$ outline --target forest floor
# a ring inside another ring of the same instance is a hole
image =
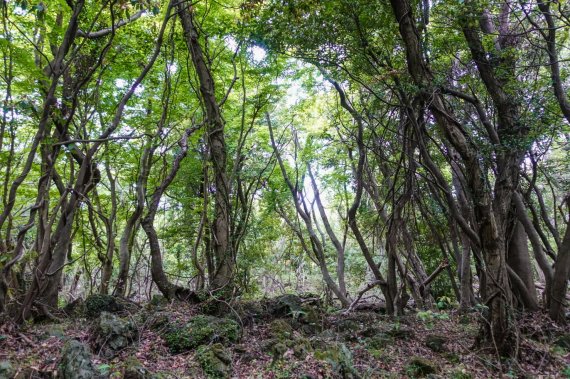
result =
[[[191,378],[215,377],[258,378],[381,378],[432,377],[448,378],[537,377],[570,378],[569,329],[556,326],[544,314],[534,313],[518,320],[521,337],[519,360],[499,360],[495,355],[473,348],[478,329],[478,313],[460,314],[455,310],[419,312],[396,318],[372,311],[354,311],[349,314],[321,313],[311,321],[306,307],[297,312],[287,304],[275,313],[268,312],[262,317],[249,317],[252,313],[231,309],[226,316],[235,313],[239,322],[239,335],[225,339],[222,330],[231,330],[220,324],[203,332],[191,321],[201,317],[216,321],[212,316],[197,316],[204,312],[204,306],[177,303],[159,307],[143,306],[137,310],[121,314],[121,319],[137,329],[117,343],[108,337],[103,341],[94,335],[102,331],[96,327],[101,318],[68,317],[58,322],[37,323],[18,328],[8,322],[0,327],[0,377],[34,378],[73,377],[95,377],[95,374],[81,374],[82,368],[91,369],[100,377],[123,378]],[[62,358],[62,349],[69,340],[78,340],[91,349],[90,362],[80,363],[81,369],[73,368],[68,358]],[[174,332],[164,325],[195,326]],[[198,343],[219,349],[212,354]],[[66,374],[62,366],[66,364],[72,367]],[[187,336],[187,332],[201,334]],[[263,308],[255,303],[254,309]]]

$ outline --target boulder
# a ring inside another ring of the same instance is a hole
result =
[[[438,371],[437,366],[427,359],[420,357],[412,357],[406,366],[406,373],[411,377],[424,377],[428,375],[434,374]]]
[[[280,340],[287,339],[291,338],[293,334],[293,329],[291,325],[286,321],[282,319],[276,319],[270,323],[269,328],[269,333],[272,338],[275,338]]]
[[[96,318],[103,312],[117,313],[124,309],[123,305],[118,301],[116,297],[110,295],[98,294],[92,294],[87,297],[84,302],[84,313],[87,318]]]
[[[441,352],[445,350],[445,344],[448,340],[444,337],[439,335],[428,335],[426,338],[426,346],[435,352]]]
[[[42,335],[42,339],[48,339],[52,337],[55,337],[61,340],[65,338],[65,331],[62,325],[57,324],[53,324],[48,327]]]
[[[220,343],[216,343],[211,345],[202,346],[197,350],[196,357],[205,374],[209,378],[230,378],[232,371],[232,360],[231,353]]]
[[[276,342],[276,343],[272,345],[271,352],[273,360],[272,359],[272,364],[281,359],[288,349],[285,343],[281,342]]]
[[[170,326],[168,332],[164,335],[168,348],[174,353],[178,353],[190,350],[202,345],[219,342],[223,343],[238,342],[240,335],[240,327],[238,323],[231,319],[223,318],[219,318],[212,316],[199,315],[191,319],[186,325],[180,326]]]
[[[325,361],[331,365],[332,370],[335,374],[345,378],[351,378],[358,377],[357,373],[353,365],[353,361],[352,354],[345,344],[338,342],[332,342],[325,349],[315,351],[315,358]]]
[[[90,350],[86,345],[76,340],[71,340],[66,342],[62,350],[62,354],[58,372],[58,375],[63,379],[83,379],[100,378],[101,376],[93,364]]]
[[[122,319],[117,316],[107,312],[102,312],[93,329],[92,330],[92,336],[95,348],[101,351],[102,355],[108,358],[112,358],[120,351],[132,344],[138,338],[138,329],[131,320]]]
[[[156,375],[147,370],[137,358],[133,356],[126,358],[124,364],[123,379],[153,379],[157,377]]]
[[[343,319],[338,322],[337,323],[337,330],[342,333],[347,332],[356,332],[360,330],[360,325],[357,321],[350,319]]]
[[[393,338],[398,339],[410,339],[414,337],[414,333],[413,330],[405,327],[403,328],[399,326],[394,326],[392,329],[387,332],[387,336],[388,335]]]
[[[306,338],[301,337],[303,338],[294,339],[294,344],[292,345],[293,351],[294,356],[300,360],[304,360],[308,354],[312,351],[312,347],[310,341]]]
[[[299,296],[291,294],[286,294],[277,297],[273,299],[269,307],[272,315],[276,317],[299,317],[303,311],[302,306],[302,300]]]

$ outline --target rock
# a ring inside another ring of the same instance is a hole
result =
[[[278,342],[273,345],[273,346],[271,350],[273,359],[272,363],[273,362],[274,363],[283,357],[287,350],[287,346],[282,342]]]
[[[86,345],[76,340],[71,340],[66,342],[62,350],[62,355],[58,373],[62,379],[81,379],[100,378],[99,372],[97,371],[92,362],[91,352]]]
[[[395,326],[395,327],[387,332],[387,335],[396,339],[408,339],[413,338],[414,334],[413,330],[412,330],[408,328],[402,328],[398,326]]]
[[[353,378],[358,376],[353,366],[352,354],[345,344],[337,342],[332,342],[324,349],[315,351],[315,358],[328,362],[331,366],[332,370],[335,374],[345,378]]]
[[[1,362],[0,360],[0,379],[8,378],[12,378],[15,370],[10,362],[6,360],[2,360]]]
[[[261,350],[265,352],[270,352],[273,348],[273,346],[279,342],[279,340],[273,339],[270,338],[270,339],[263,340],[261,343]]]
[[[219,342],[223,343],[238,342],[240,335],[240,326],[236,321],[225,318],[219,318],[212,316],[199,315],[193,318],[185,325],[181,327],[175,327],[171,326],[164,337],[168,346],[173,353],[179,353],[193,349],[201,345]]]
[[[359,323],[353,320],[349,319],[342,319],[344,320],[340,320],[337,324],[337,330],[342,333],[343,332],[356,332],[360,330],[360,327]]]
[[[69,316],[75,316],[83,314],[84,302],[82,298],[78,298],[78,299],[72,301],[68,303],[64,306],[63,311]]]
[[[99,319],[92,331],[94,346],[101,351],[102,355],[108,358],[114,357],[118,352],[132,344],[138,338],[138,330],[134,324],[134,323],[128,320],[122,319],[117,316],[107,312],[102,312]]]
[[[373,337],[375,336],[379,333],[378,329],[371,327],[367,327],[360,332],[360,335],[363,337]]]
[[[103,312],[107,312],[114,313],[122,311],[123,307],[121,303],[116,300],[118,299],[110,295],[98,294],[94,294],[87,297],[84,303],[84,313],[87,318],[95,318],[99,316]]]
[[[245,345],[243,344],[239,344],[241,345],[235,345],[233,350],[238,354],[244,354],[248,353],[250,349]]]
[[[271,337],[281,340],[291,338],[293,334],[293,329],[291,325],[286,321],[282,319],[276,319],[270,323],[269,328],[269,332]]]
[[[444,337],[439,335],[428,335],[426,338],[426,346],[435,352],[441,352],[445,350],[445,344],[448,340]]]
[[[291,294],[287,294],[276,297],[270,306],[270,311],[274,316],[279,317],[291,317],[296,318],[300,316],[303,311],[302,306],[302,300],[299,296]]]
[[[257,301],[242,301],[237,303],[235,309],[242,321],[246,325],[251,325],[256,320],[264,318],[267,313],[261,302]]]
[[[144,367],[140,361],[136,357],[132,356],[126,359],[124,363],[124,368],[123,379],[152,379],[157,377]]]
[[[565,349],[569,351],[570,351],[570,334],[565,334],[559,337],[554,341],[554,345]]]
[[[58,324],[55,324],[48,327],[42,337],[46,338],[55,337],[62,339],[65,337],[65,332],[63,326],[62,326]]]
[[[433,363],[426,359],[421,357],[412,357],[406,366],[406,374],[411,377],[424,377],[431,374],[435,374],[437,371],[437,367]]]
[[[304,304],[302,307],[302,312],[300,316],[299,321],[307,326],[311,326],[313,330],[318,331],[322,331],[322,315],[319,309],[313,306],[308,305]]]
[[[293,352],[294,356],[299,359],[304,360],[308,354],[308,353],[312,351],[312,349],[311,344],[309,340],[305,338],[299,338],[295,340],[293,346],[292,344]]]
[[[314,350],[325,350],[329,344],[330,343],[328,339],[324,337],[314,337],[310,339],[310,341],[311,345]]]
[[[232,360],[230,352],[220,343],[216,343],[212,345],[202,346],[197,350],[196,357],[200,364],[204,372],[208,378],[230,378],[232,371]]]

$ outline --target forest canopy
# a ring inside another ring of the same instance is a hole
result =
[[[3,0],[1,4],[0,231],[0,315],[14,325],[66,318],[77,304],[92,296],[136,304],[148,303],[159,295],[172,304],[226,304],[226,317],[245,303],[289,294],[319,301],[321,311],[347,315],[367,308],[394,318],[446,309],[473,315],[478,326],[474,345],[499,356],[519,358],[523,342],[520,320],[534,313],[563,329],[568,321],[568,281],[570,277],[570,5],[567,1],[331,0],[174,1],[170,0]]]

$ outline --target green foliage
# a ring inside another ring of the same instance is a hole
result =
[[[443,312],[434,312],[430,310],[426,310],[428,311],[421,311],[417,312],[416,317],[423,322],[430,328],[434,327],[433,326],[433,321],[436,320],[447,320],[449,319],[449,315],[447,313]]]
[[[452,301],[450,297],[446,296],[442,296],[437,299],[436,305],[439,310],[450,309],[448,308],[452,307]]]

